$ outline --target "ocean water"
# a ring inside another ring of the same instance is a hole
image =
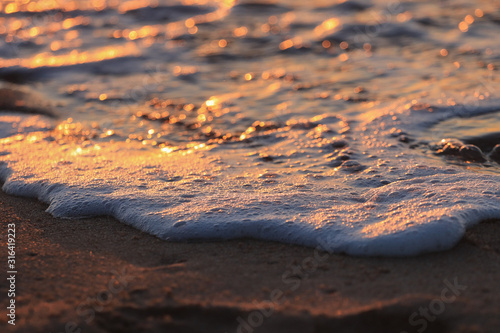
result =
[[[404,256],[449,249],[459,241],[467,228],[483,220],[500,218],[500,82],[500,1],[468,1],[306,1],[113,0],[2,1],[0,7],[0,178],[7,193],[37,198],[49,204],[48,211],[65,223],[81,216],[110,215],[127,224],[167,240],[220,239],[247,237],[305,245],[353,255]]]

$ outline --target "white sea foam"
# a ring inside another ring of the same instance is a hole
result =
[[[182,151],[171,153],[143,151],[139,148],[114,144],[69,144],[62,146],[46,139],[47,133],[28,134],[29,145],[4,141],[4,148],[10,155],[1,157],[6,163],[2,170],[3,190],[16,195],[35,197],[50,204],[48,211],[58,217],[68,218],[98,215],[110,215],[128,224],[167,240],[202,239],[221,239],[248,237],[314,246],[322,246],[332,251],[358,255],[411,255],[450,248],[464,235],[465,229],[484,219],[500,218],[500,176],[477,173],[441,165],[433,165],[418,153],[414,153],[392,135],[396,129],[409,133],[425,124],[454,115],[449,108],[434,108],[432,112],[402,107],[396,110],[391,106],[350,130],[345,138],[353,152],[351,160],[363,167],[362,171],[353,172],[345,163],[336,169],[328,168],[319,176],[312,172],[289,172],[280,168],[266,172],[254,169],[236,149],[220,147],[212,150]],[[274,156],[287,153],[286,145],[295,145],[297,136],[306,137],[310,129],[290,129],[272,134],[282,137],[278,145],[270,146],[268,152]],[[318,159],[320,164],[328,164],[328,160],[320,161],[324,153],[314,147],[302,161]],[[322,150],[327,149],[333,139],[322,139]],[[468,108],[469,112],[485,112],[493,108]],[[302,146],[307,147],[318,139],[310,139]],[[316,120],[316,127],[323,125],[321,120]]]
[[[209,1],[206,6],[186,5],[174,0],[160,0],[154,9],[141,2],[135,6],[112,4],[97,13],[92,7],[74,11],[75,2],[58,1],[56,6],[69,6],[62,11],[76,33],[69,34],[48,8],[46,19],[12,31],[11,50],[0,49],[0,78],[22,83],[52,102],[43,104],[45,114],[56,114],[59,118],[0,112],[0,178],[7,193],[37,198],[49,204],[48,213],[67,219],[105,214],[166,240],[254,238],[301,244],[354,255],[403,256],[448,249],[458,242],[467,228],[485,219],[500,218],[500,165],[488,156],[492,143],[480,148],[485,161],[463,160],[450,148],[450,156],[438,156],[438,145],[450,136],[455,140],[466,139],[459,126],[453,127],[453,119],[469,119],[466,138],[479,136],[486,123],[490,134],[500,132],[497,76],[499,45],[490,42],[499,34],[493,4],[462,2],[460,10],[442,8],[434,1],[411,3],[376,1],[350,2],[325,8],[324,2],[280,2],[236,5],[229,1]],[[40,113],[29,94],[9,94],[18,101],[0,101],[0,107]],[[20,3],[18,17],[33,15]],[[475,122],[475,115],[492,115]]]

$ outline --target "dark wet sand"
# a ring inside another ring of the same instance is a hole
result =
[[[305,332],[496,332],[500,332],[500,223],[494,221],[484,222],[469,231],[463,241],[450,251],[411,258],[355,258],[342,255],[326,255],[309,248],[252,240],[192,243],[167,243],[106,217],[77,220],[59,220],[44,212],[45,205],[34,200],[8,196],[2,192],[0,196],[0,218],[2,222],[2,235],[6,234],[7,223],[15,223],[17,227],[17,315],[16,326],[7,325],[5,313],[0,316],[0,331],[31,332]],[[4,277],[0,282],[1,303],[6,301],[7,283]],[[446,281],[459,284],[459,289],[451,290]],[[275,299],[280,303],[270,310],[270,299]],[[266,306],[263,313],[256,310],[263,301]],[[6,258],[6,245],[1,248],[2,258]],[[413,315],[413,327],[409,322],[409,317]],[[301,268],[291,273],[293,266]]]

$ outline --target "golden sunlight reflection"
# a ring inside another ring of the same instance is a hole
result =
[[[101,11],[107,8],[112,8],[117,9],[121,13],[147,7],[154,7],[158,5],[158,0],[127,0],[123,1],[117,0],[48,0],[17,0],[15,1],[4,1],[3,12],[7,14],[10,14],[18,12],[41,12],[55,10],[60,10],[65,12],[69,12],[79,10],[84,11],[88,10]]]
[[[327,33],[330,33],[338,27],[341,23],[339,19],[337,18],[331,18],[324,21],[314,29],[315,34],[318,36],[323,36]]]
[[[67,54],[59,55],[54,55],[50,53],[41,53],[26,59],[19,58],[13,59],[0,59],[0,67],[9,67],[18,66],[28,68],[51,67],[58,67],[89,63],[131,56],[137,56],[141,54],[136,45],[132,43],[120,46],[112,46],[86,51],[82,51],[74,50]]]

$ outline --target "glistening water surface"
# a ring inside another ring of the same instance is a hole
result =
[[[123,222],[167,240],[250,237],[314,246],[355,255],[409,255],[448,249],[462,237],[466,228],[484,219],[500,217],[500,109],[498,69],[500,65],[500,3],[496,1],[237,1],[104,0],[2,1],[1,5],[0,46],[0,177],[7,193],[36,197],[50,204],[48,211],[57,217],[70,218],[95,215],[111,215]]]

